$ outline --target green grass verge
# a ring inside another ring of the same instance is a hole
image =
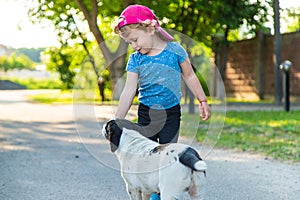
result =
[[[228,111],[226,114],[225,122],[219,139],[216,144],[216,147],[227,148],[245,151],[250,151],[262,153],[275,159],[284,160],[296,161],[296,162],[300,161],[300,111],[292,111],[288,113],[281,111],[255,111],[251,112],[233,111]],[[199,125],[196,138],[201,142],[207,137],[207,133],[210,121],[206,122],[200,122]],[[184,119],[183,123],[192,123],[197,116],[193,115],[183,114]],[[188,130],[189,125],[185,124],[182,133],[184,134],[194,131],[192,130]],[[222,116],[219,121],[222,122]]]
[[[25,79],[19,78],[1,78],[4,80],[9,80],[13,82],[17,83],[24,86],[28,89],[58,89],[62,88],[62,84],[61,83],[58,79],[48,78],[38,79],[40,78],[23,78]]]
[[[47,90],[46,94],[45,92],[38,94],[28,96],[29,99],[36,102],[49,104],[54,103],[62,103],[69,104],[73,102],[73,95],[71,90]]]
[[[76,94],[75,95],[73,90],[47,90],[47,92],[41,92],[40,94],[30,95],[29,98],[30,100],[42,103],[50,104],[55,103],[71,104],[72,103],[95,103],[100,102],[98,96],[97,98],[97,94],[93,91],[76,92]]]
[[[50,104],[53,103],[66,103],[64,104],[71,103],[84,103],[101,104],[118,105],[118,101],[113,101],[109,100],[109,101],[102,102],[99,94],[98,89],[94,90],[81,90],[83,91],[77,90],[49,90],[45,93],[46,92],[42,92],[42,93],[29,96],[29,99],[33,101],[37,101],[37,102]],[[133,103],[133,104],[137,104],[138,102],[137,98],[135,96]],[[111,96],[111,95],[108,90],[106,93],[110,100]]]

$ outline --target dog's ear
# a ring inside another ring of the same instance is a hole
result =
[[[117,150],[119,145],[119,141],[117,140],[118,139],[114,137],[111,139],[115,141],[111,141],[110,144],[110,148],[113,153]]]
[[[110,143],[111,151],[114,152],[118,149],[120,141],[121,135],[122,135],[122,131],[115,121],[114,119],[107,124],[106,130],[107,134],[107,139],[109,139]]]

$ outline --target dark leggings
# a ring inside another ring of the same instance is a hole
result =
[[[144,127],[147,133],[146,137],[161,144],[170,143],[176,143],[178,140],[181,116],[181,108],[179,104],[175,106],[165,110],[158,110],[152,109],[145,105],[141,104],[140,103],[138,110],[138,124]]]

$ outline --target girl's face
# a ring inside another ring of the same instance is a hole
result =
[[[126,42],[130,44],[130,45],[134,50],[139,52],[143,54],[151,54],[151,52],[153,48],[153,41],[154,29],[153,31],[150,29],[145,30],[137,28],[133,28],[135,29],[128,29],[130,30],[126,31],[126,35],[124,34],[121,36]]]

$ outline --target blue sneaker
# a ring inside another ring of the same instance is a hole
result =
[[[160,200],[160,195],[156,193],[153,193],[150,198],[150,200]]]

